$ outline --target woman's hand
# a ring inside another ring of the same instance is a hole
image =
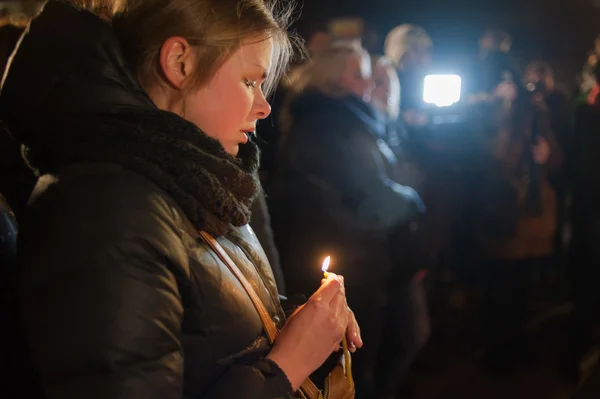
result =
[[[348,329],[350,341],[357,347],[363,346],[357,324],[352,313],[347,305],[344,286],[342,278],[334,274],[330,273],[316,293],[301,307],[292,315],[277,338],[273,348],[267,357],[276,363],[286,374],[295,391],[333,352],[338,350],[341,342]]]
[[[363,344],[362,338],[360,332],[360,328],[356,319],[353,312],[349,308],[350,315],[349,322],[346,333],[349,351],[352,353],[356,352],[357,348],[362,348]]]

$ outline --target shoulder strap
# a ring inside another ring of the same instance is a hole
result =
[[[234,275],[242,285],[249,296],[260,317],[267,336],[272,345],[278,333],[276,326],[264,305],[246,278],[241,271],[214,237],[204,231],[200,231],[200,236],[211,248]],[[299,389],[308,399],[317,399],[322,398],[322,393],[310,379],[307,379]]]
[[[214,237],[204,231],[200,231],[200,235],[204,241],[208,244],[221,260],[230,270],[242,285],[249,296],[260,317],[269,340],[271,344],[274,342],[277,335],[277,328],[267,310],[255,291],[241,271]]]

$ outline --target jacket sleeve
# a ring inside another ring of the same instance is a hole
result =
[[[183,315],[183,308],[175,275],[184,273],[187,261],[170,209],[159,195],[147,195],[137,187],[126,187],[121,182],[107,183],[87,190],[95,182],[89,181],[82,190],[50,189],[38,199],[34,197],[21,235],[19,248],[24,273],[21,277],[21,301],[23,318],[34,367],[39,374],[48,399],[69,398],[182,398],[183,357],[178,335]]]
[[[352,209],[357,219],[375,223],[381,227],[391,227],[407,221],[425,210],[420,197],[413,188],[402,185],[391,179],[386,170],[384,154],[374,143],[374,139],[367,134],[358,130],[348,132],[342,137],[320,128],[319,133],[314,132],[299,138],[303,144],[293,144],[290,149],[292,166],[298,170],[309,180],[330,190],[332,195],[339,195],[343,203]]]
[[[35,369],[39,374],[48,399],[86,398],[91,399],[180,399],[184,397],[183,380],[183,353],[179,337],[184,311],[182,301],[189,278],[188,257],[173,204],[167,202],[164,196],[129,181],[119,182],[118,178],[111,182],[87,182],[96,187],[73,194],[50,189],[45,195],[33,199],[23,233],[20,238],[24,273],[21,279],[21,302],[28,343]],[[204,397],[209,398],[241,397],[228,395],[232,388],[253,393],[255,399],[270,399],[291,391],[284,373],[260,360],[257,364],[232,366]]]

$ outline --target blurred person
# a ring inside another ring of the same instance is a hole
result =
[[[281,133],[278,127],[280,124],[279,118],[288,94],[289,89],[289,85],[299,67],[312,57],[328,48],[333,43],[333,35],[329,32],[328,23],[321,21],[316,21],[298,29],[298,33],[302,36],[304,42],[304,46],[296,46],[296,52],[293,65],[279,83],[276,90],[271,97],[272,112],[268,117],[258,123],[257,134],[258,138],[257,143],[261,151],[261,161],[260,168],[261,180],[268,194],[270,187],[270,178],[275,172],[277,167],[276,163]]]
[[[270,8],[261,0],[186,1],[182,0],[132,0],[110,20],[111,12],[99,16],[62,1],[50,1],[31,23],[15,55],[0,94],[0,116],[12,134],[24,144],[27,161],[41,175],[28,204],[19,237],[19,293],[17,300],[24,331],[20,358],[29,357],[46,398],[226,398],[233,397],[256,398],[292,397],[302,382],[336,350],[347,331],[350,349],[362,346],[357,324],[347,305],[342,278],[333,274],[312,289],[318,291],[286,321],[267,259],[249,224],[251,206],[259,191],[257,146],[251,141],[257,121],[271,112],[265,97],[278,80],[289,59],[290,43],[286,30],[287,6]],[[281,331],[274,346],[267,340],[261,319],[241,281],[201,237],[200,231],[210,233],[235,263]]]
[[[587,99],[587,96],[592,89],[598,85],[598,82],[596,78],[596,74],[594,72],[598,63],[599,55],[593,51],[588,53],[588,56],[584,64],[583,69],[579,78],[579,93],[582,97]]]
[[[480,184],[479,191],[491,185],[494,198],[477,197],[484,203],[489,212],[497,212],[497,226],[483,226],[482,234],[484,255],[487,260],[482,273],[484,277],[483,332],[488,351],[485,361],[490,370],[503,373],[512,371],[520,362],[532,360],[532,355],[524,328],[528,315],[528,303],[533,271],[551,267],[553,258],[557,223],[557,201],[555,189],[550,182],[550,175],[562,166],[562,153],[551,127],[546,104],[538,98],[518,94],[507,109],[501,103],[501,125],[498,133],[491,138],[490,180]],[[483,224],[487,221],[483,218],[479,221]]]
[[[423,83],[426,73],[426,69],[430,64],[432,60],[432,56],[433,42],[426,30],[419,26],[409,24],[405,24],[396,27],[389,32],[385,40],[384,49],[385,56],[390,59],[396,68],[399,76],[401,87],[401,99],[400,104],[402,112],[409,123],[412,123],[414,111],[422,106],[423,87]]]
[[[508,79],[517,84],[517,88],[521,91],[522,85],[523,74],[518,64],[510,53],[512,46],[512,39],[510,35],[503,31],[499,30],[487,29],[479,40],[479,55],[473,70],[470,92],[476,93],[481,92],[490,93],[504,80]]]
[[[281,169],[271,198],[275,235],[281,255],[288,291],[308,293],[320,279],[320,266],[325,256],[332,256],[331,269],[344,275],[348,300],[354,311],[367,345],[352,359],[357,383],[357,397],[372,398],[392,397],[406,369],[428,338],[429,326],[425,296],[417,273],[423,267],[420,250],[421,219],[423,208],[420,198],[413,189],[399,184],[392,178],[397,160],[386,142],[386,122],[367,102],[372,99],[371,62],[367,52],[355,46],[339,45],[319,54],[299,72],[291,87],[294,94],[289,104],[281,155]],[[389,319],[390,339],[382,342],[384,327]]]
[[[374,84],[374,88],[371,94],[371,101],[374,107],[384,114],[387,120],[394,122],[399,117],[400,101],[400,84],[397,72],[394,68],[392,62],[388,59],[384,57],[372,57],[372,79]]]
[[[566,244],[563,239],[563,233],[568,224],[567,215],[567,199],[569,188],[569,169],[572,162],[572,136],[570,100],[567,94],[556,87],[553,70],[548,64],[538,61],[534,61],[527,66],[524,73],[526,87],[537,101],[543,101],[547,109],[551,128],[564,159],[562,167],[554,170],[549,176],[553,186],[556,190],[557,200],[557,233],[555,245],[556,249],[557,261],[561,261],[566,253]]]

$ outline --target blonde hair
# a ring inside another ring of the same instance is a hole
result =
[[[390,31],[385,40],[384,49],[385,47],[385,55],[393,62],[396,67],[401,66],[403,60],[407,53],[418,50],[428,50],[432,48],[433,42],[430,36],[426,30],[419,26],[411,24],[404,24],[396,27]]]
[[[359,46],[347,44],[338,44],[331,47],[319,53],[308,63],[298,68],[298,69],[291,78],[290,86],[292,93],[297,94],[309,90],[315,90],[326,95],[336,97],[340,97],[348,94],[348,90],[340,85],[340,78],[347,64],[349,58],[353,56],[359,56],[370,68],[370,56],[366,50]]]
[[[81,8],[91,11],[106,19],[110,19],[115,13],[124,8],[126,0],[68,0],[69,3]]]
[[[384,56],[372,57],[372,68],[374,72],[379,67],[385,68],[390,79],[390,95],[387,104],[381,104],[380,106],[385,108],[385,112],[390,119],[395,120],[399,117],[401,93],[401,88],[399,78],[393,63],[390,59]]]
[[[249,39],[258,41],[272,39],[274,43],[274,57],[270,72],[264,85],[266,96],[274,89],[288,65],[293,52],[294,39],[288,36],[287,31],[293,9],[289,2],[285,5],[277,1],[255,0],[122,0],[113,19],[113,26],[120,40],[127,62],[137,76],[140,83],[147,89],[159,80],[159,55],[162,45],[168,38],[176,36],[182,37],[198,49],[197,60],[198,70],[188,87],[198,87],[209,81],[224,62]]]

